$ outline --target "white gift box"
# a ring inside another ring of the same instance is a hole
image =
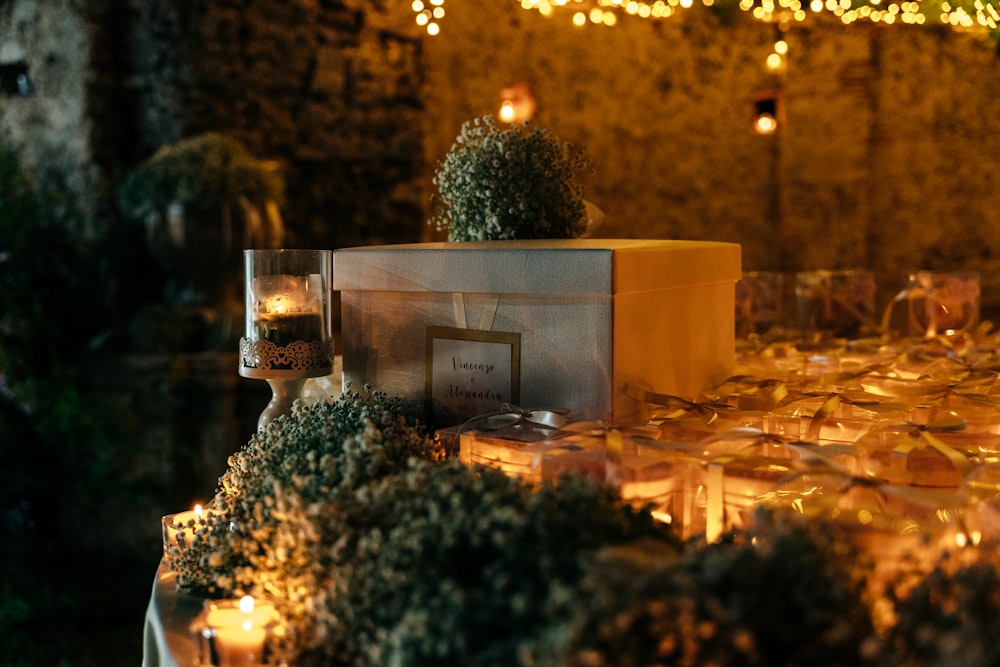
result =
[[[342,249],[335,252],[334,289],[341,292],[344,384],[356,388],[367,385],[420,407],[434,426],[450,426],[509,402],[528,408],[557,407],[571,409],[573,420],[595,420],[614,425],[641,422],[644,407],[633,397],[632,387],[690,397],[730,375],[735,364],[734,317],[735,284],[741,274],[740,245],[708,241],[579,239],[405,244]]]

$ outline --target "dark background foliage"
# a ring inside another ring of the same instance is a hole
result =
[[[153,508],[171,502],[170,491],[163,483],[137,473],[135,453],[130,446],[138,426],[134,415],[111,403],[108,393],[94,391],[94,373],[130,316],[113,308],[115,290],[132,289],[118,274],[144,275],[128,264],[142,259],[116,252],[112,236],[83,245],[65,234],[65,218],[75,215],[56,193],[39,191],[19,162],[18,154],[0,141],[0,636],[0,665],[136,665],[141,657],[142,613],[159,556],[159,542],[142,528]]]

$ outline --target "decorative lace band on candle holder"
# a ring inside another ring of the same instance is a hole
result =
[[[320,377],[332,373],[334,354],[334,344],[332,340],[295,341],[281,347],[268,340],[254,340],[240,338],[240,374],[245,377],[254,378],[297,378]]]

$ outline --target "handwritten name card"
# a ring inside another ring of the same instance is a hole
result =
[[[435,426],[440,427],[458,424],[476,415],[498,410],[502,402],[517,404],[519,400],[520,370],[520,333],[497,332],[447,327],[431,326],[427,328],[426,349],[425,395],[428,418]]]

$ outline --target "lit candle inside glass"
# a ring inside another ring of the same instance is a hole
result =
[[[323,298],[321,277],[317,274],[305,276],[280,275],[259,277],[253,280],[253,331],[256,340],[267,340],[279,346],[285,346],[296,341],[323,341],[325,332],[322,315]]]
[[[200,525],[204,525],[205,518],[211,514],[211,510],[206,510],[199,504],[195,504],[192,510],[164,516],[162,520],[162,526],[164,557],[169,559],[171,549],[177,548],[183,549]]]
[[[243,667],[265,664],[267,642],[269,629],[277,619],[274,607],[270,603],[256,601],[250,596],[245,596],[240,599],[210,603],[206,606],[201,633],[211,640],[214,649],[212,653],[216,664],[222,667]]]

